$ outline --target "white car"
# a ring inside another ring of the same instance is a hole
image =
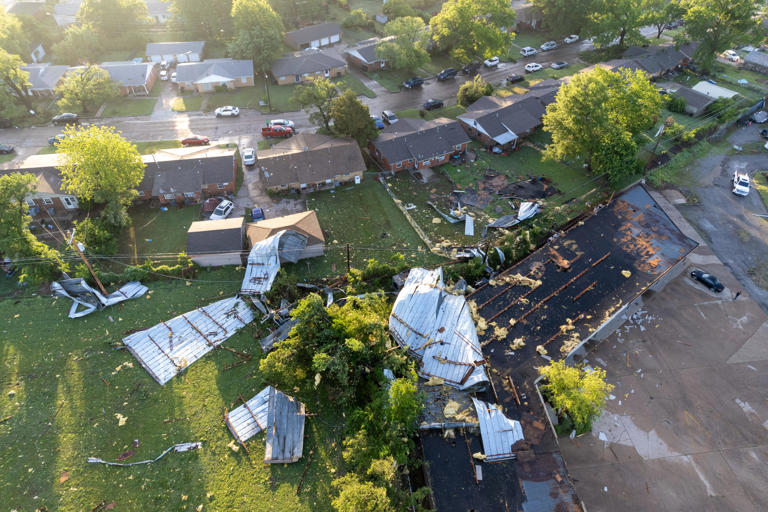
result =
[[[525,47],[520,50],[520,54],[524,57],[534,56],[538,53],[536,49],[531,47]]]
[[[525,65],[525,68],[524,68],[526,72],[531,73],[536,72],[542,70],[542,65],[541,65],[537,63],[530,63]]]
[[[242,154],[243,164],[246,166],[253,166],[256,162],[256,152],[254,148],[243,148]]]
[[[737,62],[739,61],[739,57],[736,51],[732,50],[726,50],[722,55],[724,58],[732,62]]]
[[[227,218],[231,213],[234,207],[233,202],[225,199],[219,204],[210,216],[210,220],[219,220]]]
[[[170,78],[169,77],[167,70],[164,69],[160,71],[159,76],[160,80],[162,81],[166,81]]]
[[[554,41],[548,41],[541,45],[540,47],[542,51],[548,51],[557,48],[557,43]]]
[[[271,126],[277,125],[289,127],[293,130],[295,127],[294,122],[289,120],[283,119],[274,119],[268,121],[268,125]]]
[[[171,82],[176,83],[177,83],[177,72],[175,71],[174,70],[171,74]]]
[[[567,67],[568,67],[568,63],[564,61],[555,61],[557,62],[553,62],[550,66],[551,68],[556,70],[563,69]]]
[[[498,56],[494,56],[494,57],[484,60],[484,65],[489,68],[498,66],[500,60]]]
[[[573,43],[579,40],[579,36],[574,34],[572,35],[567,36],[569,37],[564,38],[564,43],[569,44]]]
[[[235,117],[239,116],[240,112],[238,107],[232,106],[223,106],[214,110],[216,117]]]
[[[742,196],[748,196],[750,189],[750,179],[747,173],[739,173],[738,171],[734,171],[733,178],[733,188],[732,190],[734,194]]]

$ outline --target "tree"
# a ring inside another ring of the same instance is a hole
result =
[[[506,30],[515,25],[516,15],[508,0],[450,0],[443,4],[441,11],[429,21],[433,38],[439,48],[451,52],[452,57],[462,62],[468,62],[478,56],[488,58],[506,52],[515,34]]]
[[[88,67],[75,69],[66,74],[65,78],[56,86],[55,93],[60,96],[58,104],[62,110],[79,110],[84,113],[90,112],[93,107],[97,108],[106,101],[117,96],[119,92],[118,86],[110,77],[107,71],[94,65]]]
[[[391,505],[388,497],[386,488],[377,486],[370,482],[361,481],[360,478],[353,474],[348,474],[333,481],[332,485],[340,494],[332,500],[332,505],[337,512],[394,512],[394,508]]]
[[[617,73],[596,67],[592,72],[575,74],[569,83],[563,85],[558,92],[555,102],[547,106],[542,128],[552,134],[552,143],[545,148],[544,154],[545,158],[562,161],[573,159],[583,159],[590,170],[593,166],[593,158],[596,154],[601,153],[601,163],[605,162],[614,140],[621,141],[632,139],[643,131],[653,126],[660,112],[662,99],[645,72],[620,69]],[[620,149],[623,154],[626,150],[626,143]]]
[[[414,70],[429,62],[430,58],[427,48],[430,36],[422,19],[417,17],[402,17],[385,24],[385,36],[394,36],[394,40],[382,42],[376,49],[377,56],[388,61],[394,69]]]
[[[322,122],[326,130],[330,130],[330,109],[331,103],[338,95],[338,91],[334,83],[325,78],[310,78],[309,83],[297,86],[293,96],[293,100],[310,113],[310,120],[314,123]]]
[[[248,31],[256,29],[263,30],[276,30],[281,41],[284,30],[283,22],[267,0],[233,0],[231,12],[235,30],[240,31],[244,30]]]
[[[149,21],[148,11],[145,2],[141,0],[83,0],[77,17],[81,23],[90,27],[106,40],[114,39],[116,35],[135,29],[139,25]]]
[[[606,135],[592,159],[592,167],[595,173],[608,175],[610,183],[615,187],[622,183],[624,179],[639,173],[642,168],[637,158],[638,148],[637,144],[629,132],[616,129],[614,133]]]
[[[355,138],[360,147],[366,146],[369,142],[377,137],[378,133],[374,120],[370,116],[368,107],[362,103],[350,89],[346,89],[342,95],[333,99],[330,106],[329,114],[333,121],[333,128],[335,132],[342,136]]]
[[[367,14],[361,9],[352,10],[342,23],[343,28],[365,28],[370,26],[371,22],[368,18]]]
[[[645,22],[644,0],[603,0],[593,4],[593,9],[589,16],[589,22],[587,26],[588,35],[594,36],[595,47],[601,48],[609,46],[618,39],[617,45],[622,48],[627,44],[639,43],[645,40],[640,31]]]
[[[682,0],[681,5],[686,11],[683,17],[685,23],[683,36],[678,38],[677,42],[695,41],[699,43],[695,56],[697,62],[705,69],[710,70],[716,55],[737,44],[745,41],[752,36],[758,26],[757,15],[760,3],[756,0]]]
[[[101,214],[104,221],[116,228],[125,227],[130,221],[125,209],[137,195],[136,188],[144,177],[144,166],[141,156],[135,146],[120,135],[113,127],[92,126],[84,129],[68,128],[65,132],[66,136],[58,145],[57,152],[60,156],[60,163],[57,167],[62,174],[62,185],[65,190],[83,199],[107,204]]]
[[[643,17],[643,23],[655,27],[657,32],[657,39],[661,37],[667,26],[671,22],[679,19],[685,14],[685,10],[681,4],[681,0],[643,0],[643,9],[645,13]]]
[[[232,0],[172,0],[171,10],[173,14],[172,25],[183,30],[191,37],[201,37],[207,39],[222,39],[227,35],[232,23],[232,17],[211,13],[228,13],[232,11]]]
[[[328,19],[328,10],[327,3],[322,0],[270,0],[271,6],[278,14],[286,25],[296,27],[316,21],[321,20]]]
[[[244,59],[249,59],[253,61],[254,67],[258,74],[266,73],[274,61],[280,54],[282,50],[282,36],[276,31],[276,27],[272,26],[265,29],[243,30],[237,33],[236,37],[228,45],[228,52],[234,57]]]
[[[32,110],[31,97],[29,93],[29,88],[31,84],[29,80],[29,73],[21,69],[23,63],[21,59],[18,55],[13,55],[0,48],[0,81],[16,100],[25,106],[28,110]]]
[[[29,53],[30,49],[30,43],[27,32],[23,28],[21,20],[13,14],[9,14],[0,9],[0,48],[12,54],[26,57]]]
[[[402,17],[415,17],[417,14],[413,7],[405,0],[388,0],[384,5],[382,9],[384,14],[391,20],[393,20]]]
[[[601,369],[588,370],[566,365],[563,360],[550,362],[547,366],[538,368],[540,374],[546,376],[547,382],[541,388],[559,414],[566,414],[571,418],[578,433],[582,433],[591,430],[591,423],[600,413],[610,392],[615,387],[605,382],[605,371]]]
[[[564,35],[577,34],[587,25],[589,15],[591,11],[592,0],[531,0],[531,2],[542,14],[542,18],[546,25],[559,33]]]
[[[36,178],[32,174],[10,173],[0,176],[0,254],[14,261],[14,265],[20,268],[19,281],[34,283],[53,280],[63,271],[67,271],[68,267],[61,257],[59,252],[38,241],[28,228],[32,220],[29,214],[25,198],[35,192]]]
[[[103,45],[100,37],[91,26],[82,24],[72,24],[65,31],[63,39],[54,45],[53,52],[56,57],[57,61],[69,64],[88,64],[98,61],[99,56],[103,54]]]
[[[468,81],[461,85],[457,97],[457,101],[460,106],[467,107],[483,96],[487,96],[493,93],[493,86],[483,80],[479,74],[474,77],[472,81]]]

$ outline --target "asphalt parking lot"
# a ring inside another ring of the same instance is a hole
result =
[[[608,381],[615,386],[612,396],[592,432],[571,440],[567,437],[560,439],[562,452],[577,489],[589,512],[642,511],[764,511],[768,498],[768,380],[768,317],[747,293],[733,301],[733,293],[741,286],[706,246],[697,249],[690,260],[696,261],[662,291],[645,301],[645,307],[618,331],[588,354],[587,359],[590,365],[606,368]],[[702,268],[719,276],[727,289],[716,295],[688,277],[692,268]]]

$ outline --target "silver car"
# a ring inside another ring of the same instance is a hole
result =
[[[253,166],[256,162],[256,152],[254,148],[251,147],[243,149],[242,154],[243,164],[246,166]]]

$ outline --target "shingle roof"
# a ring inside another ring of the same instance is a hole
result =
[[[345,51],[345,54],[350,54],[369,64],[382,60],[375,54],[379,44],[395,39],[394,35],[381,39],[376,37],[362,41]]]
[[[242,229],[245,221],[244,217],[237,217],[228,219],[197,221],[192,223],[187,234],[187,255],[214,253],[219,253],[223,251],[239,251],[243,249],[243,242]]]
[[[80,8],[81,3],[82,2],[79,1],[75,2],[57,3],[54,7],[54,15],[67,16],[71,16],[73,17],[77,15]]]
[[[342,33],[341,29],[337,23],[333,22],[326,23],[305,27],[301,29],[286,33],[286,39],[292,41],[298,46],[309,43],[314,40],[316,40],[333,35]]]
[[[21,69],[28,72],[32,90],[50,90],[54,89],[61,77],[68,71],[69,67],[64,65],[51,65],[47,64],[33,64],[26,66],[22,66]]]
[[[404,118],[381,131],[379,135],[372,143],[391,164],[412,159],[417,160],[424,160],[443,155],[455,151],[455,146],[471,142],[469,138],[457,121],[445,118],[438,118],[432,121]]]
[[[315,211],[311,210],[307,211],[246,224],[246,235],[252,245],[262,241],[276,234],[281,231],[289,229],[307,236],[307,245],[312,245],[325,242],[324,236]]]
[[[768,54],[756,50],[748,53],[744,58],[744,63],[747,63],[764,67],[768,68]]]
[[[21,15],[32,15],[36,14],[41,11],[45,8],[45,2],[25,1],[17,1],[12,4],[8,7],[6,11],[8,14]]]
[[[121,61],[117,62],[103,62],[98,66],[105,70],[109,73],[111,79],[118,84],[124,86],[141,86],[146,84],[147,79],[151,72],[154,64],[146,62],[137,63],[130,61]],[[83,67],[79,67],[71,69],[86,69]]]
[[[145,53],[147,56],[158,55],[167,55],[171,54],[176,55],[185,53],[188,51],[194,53],[201,54],[205,45],[205,41],[188,41],[186,42],[173,42],[147,43]]]
[[[647,48],[637,46],[633,46],[627,49],[622,55],[624,59],[630,59],[636,65],[651,75],[657,75],[662,74],[677,67],[681,62],[687,59],[691,59],[698,45],[697,43],[688,43],[677,48],[674,46],[651,46]]]
[[[675,95],[685,100],[687,105],[689,105],[697,109],[703,109],[715,101],[715,99],[707,95],[684,86],[681,86],[676,90]]]
[[[345,62],[322,52],[309,52],[283,57],[277,60],[272,64],[271,69],[273,76],[277,77],[289,75],[301,75],[307,73],[313,73],[336,67],[341,67],[346,66]]]
[[[281,186],[296,183],[311,183],[320,182],[342,175],[364,171],[366,167],[357,143],[351,139],[340,139],[318,134],[300,134],[275,145],[270,149],[257,152],[257,165],[262,168],[264,183],[267,187]]]
[[[210,59],[199,62],[181,63],[177,65],[176,69],[178,82],[190,82],[194,83],[202,81],[209,77],[219,77],[226,80],[233,80],[244,76],[246,77],[253,76],[253,60],[236,60],[225,58],[221,59]]]
[[[178,150],[166,150],[153,155],[144,155],[143,159],[146,165],[144,178],[138,188],[142,190],[152,190],[152,195],[157,196],[168,193],[200,192],[204,186],[211,184],[228,183],[233,179],[233,165],[234,151],[220,150],[213,149],[202,152],[190,151],[184,147]]]

